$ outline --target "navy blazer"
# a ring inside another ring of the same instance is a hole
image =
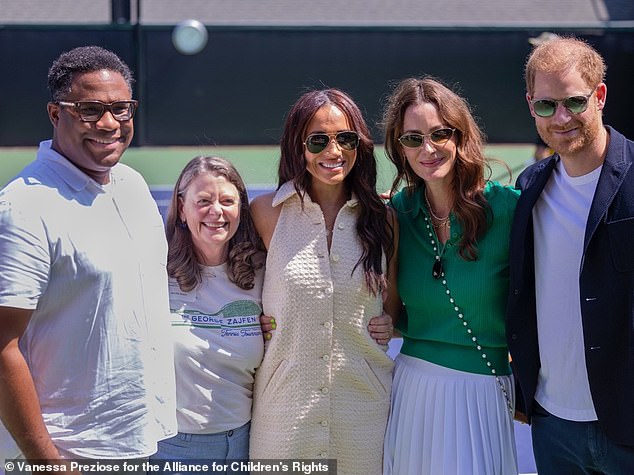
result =
[[[634,143],[610,127],[606,127],[610,135],[607,153],[592,202],[586,227],[579,279],[582,320],[587,370],[592,398],[599,424],[610,439],[620,444],[634,446],[634,169]],[[518,407],[522,404],[530,419],[540,366],[536,318],[534,278],[535,274],[532,209],[549,178],[558,158],[557,154],[531,166],[518,177],[516,186],[522,190],[517,206],[511,233],[510,256],[510,280],[506,330],[515,378],[519,383]]]

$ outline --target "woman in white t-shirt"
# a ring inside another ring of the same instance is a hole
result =
[[[166,226],[169,247],[167,267],[170,279],[170,300],[176,371],[178,435],[160,442],[158,452],[150,459],[167,471],[181,471],[177,465],[165,465],[166,460],[216,462],[217,466],[228,461],[248,459],[254,373],[262,360],[264,348],[260,320],[264,253],[250,216],[246,188],[238,172],[231,163],[221,158],[198,156],[188,163],[177,180],[171,201]]]

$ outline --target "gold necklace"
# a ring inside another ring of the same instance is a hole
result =
[[[443,220],[437,223],[432,222],[432,225],[434,229],[438,230],[443,227],[449,227],[450,223],[450,218],[448,217]]]
[[[439,229],[444,226],[449,227],[450,221],[450,212],[446,217],[442,218],[437,216],[434,212],[432,207],[428,199],[426,188],[424,190],[424,196],[426,204],[431,216],[438,224],[431,223],[434,229]]]

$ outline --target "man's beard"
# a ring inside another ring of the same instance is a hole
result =
[[[573,121],[564,131],[574,127],[569,126],[577,127],[579,133],[572,138],[562,137],[556,133],[558,128],[546,125],[536,124],[538,132],[543,141],[553,150],[563,156],[574,155],[589,147],[597,138],[600,134],[601,126],[599,119],[600,115],[597,114],[593,119],[587,122],[583,122]]]

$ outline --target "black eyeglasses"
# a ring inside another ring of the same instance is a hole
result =
[[[449,128],[443,128],[434,131],[428,134],[424,134],[412,132],[404,134],[398,139],[403,146],[409,148],[418,148],[423,146],[425,137],[428,137],[431,143],[438,146],[441,146],[447,143],[452,137],[455,129]]]
[[[567,111],[573,114],[579,114],[587,110],[589,99],[594,93],[594,91],[586,95],[580,95],[568,97],[560,100],[550,99],[542,99],[532,100],[531,103],[535,114],[541,117],[550,117],[554,115],[559,104],[561,104],[565,107]]]
[[[85,122],[95,122],[99,121],[106,111],[109,111],[116,120],[120,122],[131,120],[138,106],[138,101],[134,100],[126,100],[124,101],[115,101],[110,103],[106,103],[99,101],[80,101],[74,102],[56,101],[60,106],[73,107],[78,114],[81,120]]]
[[[328,146],[333,138],[341,149],[349,151],[354,150],[359,146],[359,135],[353,131],[342,131],[332,134],[320,133],[310,134],[306,139],[304,143],[308,151],[315,154],[319,153],[328,147]]]

